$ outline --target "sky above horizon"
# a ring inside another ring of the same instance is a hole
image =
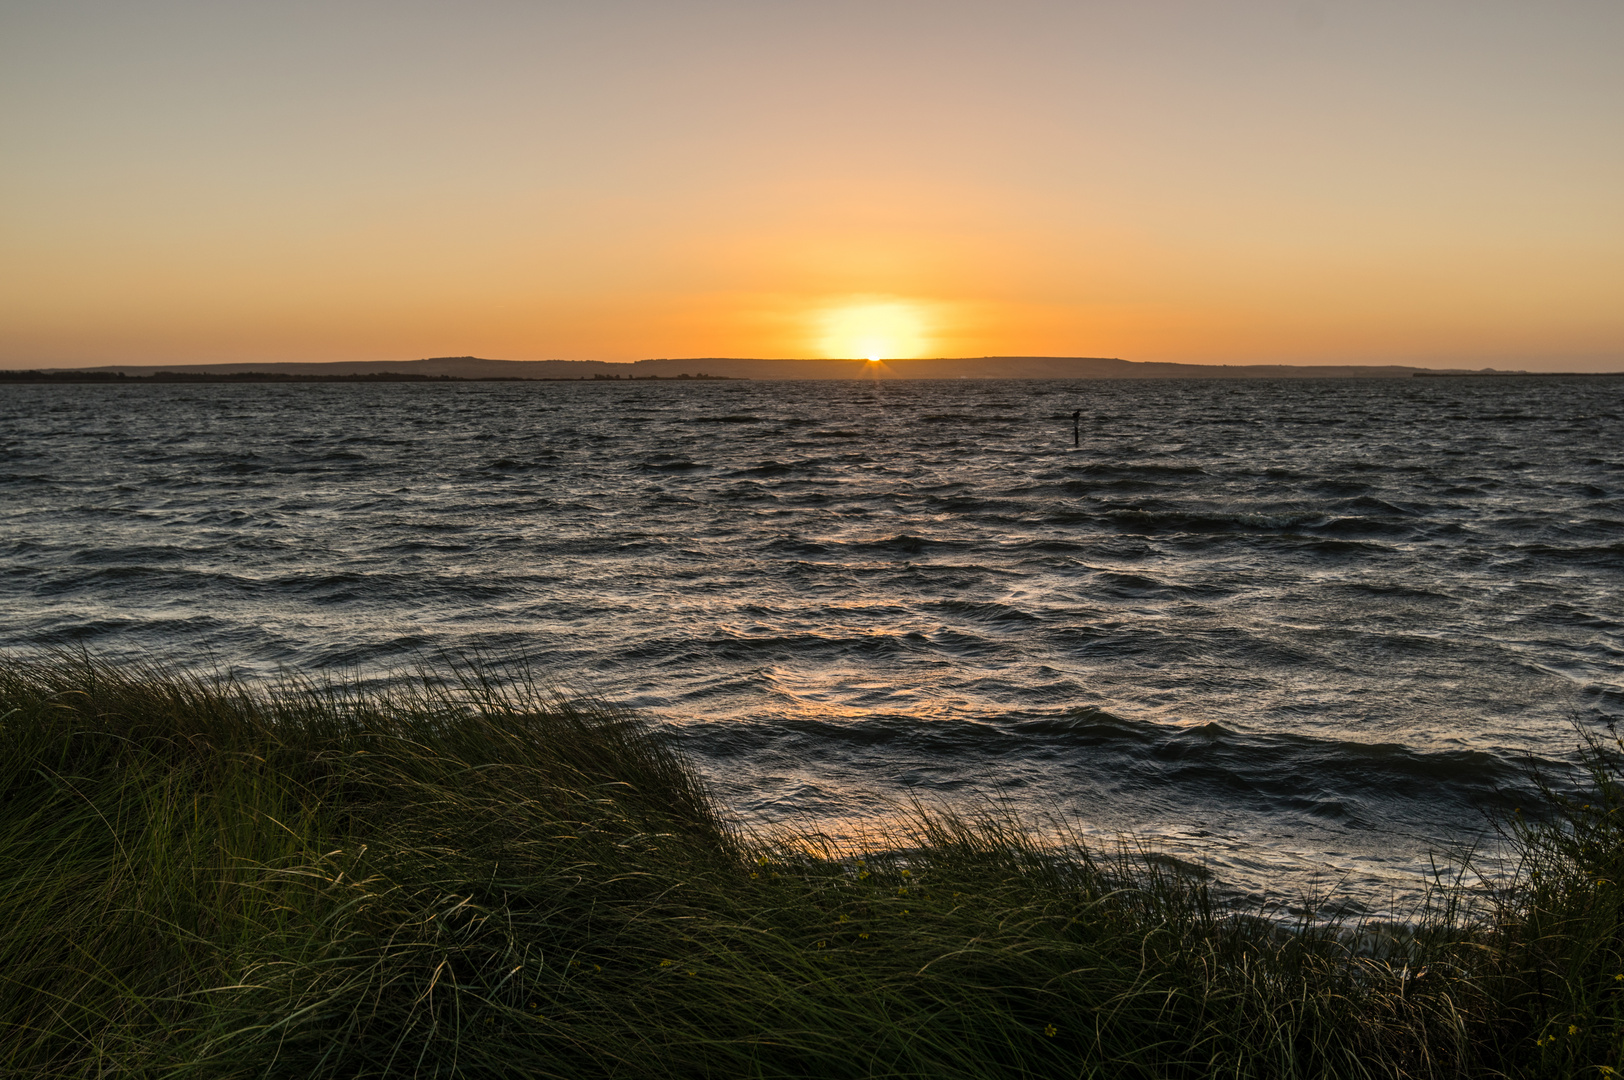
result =
[[[616,360],[671,356],[889,356],[1072,355],[1196,363],[1395,363],[1572,370],[1624,370],[1624,6],[1614,0],[1029,2],[722,0],[467,0],[461,3],[0,0],[0,367],[263,361],[386,360],[445,355]]]

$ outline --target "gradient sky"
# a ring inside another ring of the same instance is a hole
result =
[[[1624,369],[1624,3],[1552,0],[976,2],[877,0],[464,0],[458,3],[0,0],[0,366],[229,361],[398,359],[438,355],[625,360],[654,356],[1085,355],[1208,363],[1412,363],[1580,370]]]

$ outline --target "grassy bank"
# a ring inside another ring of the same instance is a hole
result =
[[[1005,824],[922,813],[894,851],[832,851],[807,841],[755,839],[728,825],[680,757],[631,717],[465,677],[387,693],[317,686],[266,692],[159,671],[61,659],[0,662],[0,1074],[8,1076],[930,1077],[1423,1076],[1604,1076],[1622,1070],[1624,843],[1613,759],[1596,748],[1595,795],[1564,807],[1557,825],[1518,829],[1523,869],[1489,913],[1465,920],[1444,902],[1414,934],[1378,939],[1324,926],[1293,931],[1215,911],[1202,886],[1130,858],[1053,855]]]

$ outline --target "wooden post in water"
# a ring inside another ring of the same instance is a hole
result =
[[[1074,423],[1074,448],[1080,448],[1080,410],[1075,410],[1072,415]]]

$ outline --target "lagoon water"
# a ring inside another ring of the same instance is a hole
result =
[[[1373,912],[1410,902],[1434,853],[1483,835],[1490,815],[1531,800],[1528,768],[1570,768],[1579,734],[1624,717],[1624,383],[1600,378],[1345,380],[325,384],[6,387],[0,390],[0,648],[63,644],[230,668],[250,677],[333,669],[381,676],[448,651],[524,658],[564,684],[632,706],[675,732],[733,810],[756,822],[788,819],[837,831],[883,824],[899,800],[990,801],[1035,825],[1058,815],[1089,834],[1138,834],[1255,898],[1330,886]],[[1073,449],[1071,411],[1081,409],[1081,447]]]

